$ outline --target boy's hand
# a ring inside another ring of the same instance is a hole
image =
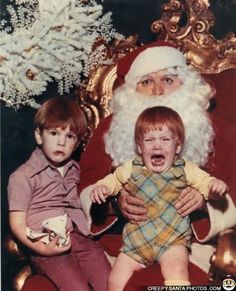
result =
[[[41,249],[40,253],[45,256],[53,256],[61,254],[67,252],[71,247],[71,240],[69,240],[67,244],[63,246],[59,246],[58,244],[59,240],[59,236],[57,236],[54,238],[47,244],[42,243]]]
[[[108,197],[109,194],[108,191],[107,187],[104,185],[99,185],[92,190],[94,191],[92,191],[90,196],[93,203],[97,203],[100,204],[105,202],[107,197]]]
[[[26,231],[27,226],[26,223],[26,212],[18,211],[14,211],[9,213],[9,220],[11,228],[16,237],[27,247],[34,251],[35,252],[43,256],[52,256],[64,253],[68,251],[71,247],[71,240],[68,232],[68,234],[69,238],[67,244],[64,246],[59,246],[58,244],[60,237],[58,236],[54,237],[50,236],[50,241],[47,245],[43,242],[36,239],[36,241],[32,241],[28,236],[27,238]]]
[[[209,185],[210,191],[209,199],[222,199],[226,194],[228,190],[228,186],[222,180],[214,178],[210,183]]]

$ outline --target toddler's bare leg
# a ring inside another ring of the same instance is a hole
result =
[[[165,285],[190,285],[189,279],[188,268],[188,251],[186,247],[178,245],[170,247],[160,258],[160,263],[162,274],[165,280]]]
[[[123,253],[120,253],[117,258],[111,271],[108,281],[108,291],[122,291],[130,277],[132,276],[133,272],[142,269],[144,266],[130,257]]]

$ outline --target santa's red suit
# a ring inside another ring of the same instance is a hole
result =
[[[227,198],[224,203],[221,202],[207,203],[208,209],[208,215],[201,213],[194,215],[192,224],[195,237],[192,245],[189,270],[191,283],[196,285],[209,284],[206,273],[209,268],[209,258],[214,249],[207,242],[215,238],[216,234],[225,229],[234,225],[236,221],[236,213],[233,201],[236,203],[236,128],[232,125],[221,119],[211,114],[209,124],[210,128],[213,127],[215,134],[213,142],[214,151],[210,156],[207,164],[204,168],[212,175],[225,181],[229,187],[230,197],[227,193]],[[116,107],[113,105],[114,114],[102,120],[82,155],[80,163],[81,169],[81,181],[79,189],[81,200],[90,222],[89,212],[91,204],[89,197],[91,185],[111,172],[114,165],[117,166],[109,155],[108,136],[106,136],[106,151],[104,137],[106,133],[119,126],[112,124],[112,120],[116,118]],[[156,63],[152,60],[148,64],[148,58],[145,59],[145,63],[146,73],[143,69],[143,60],[134,68],[131,64],[140,52],[133,52],[133,57],[125,59],[131,63],[127,66],[120,65],[118,68],[120,75],[126,76],[125,82],[131,84],[137,82],[137,78],[136,74],[140,68],[140,74],[151,73],[152,69],[158,67],[158,70],[165,69],[166,63],[171,67],[177,61],[177,66],[182,66],[182,61],[181,56],[175,54],[164,60],[165,54],[161,58],[163,64]],[[197,117],[208,118],[207,114],[199,112],[199,116],[191,116],[192,129],[189,133],[185,155],[198,159],[194,153],[198,151],[202,158],[199,163],[205,158],[208,150],[204,151],[200,147],[207,147],[206,140],[211,139],[213,134],[207,133],[205,139],[201,140],[200,136],[201,128],[205,126],[205,121],[201,126],[193,124],[193,118],[202,123]],[[127,284],[126,290],[142,290],[142,286],[163,284],[163,279],[158,264],[148,267],[134,274]],[[104,244],[107,252],[113,255],[117,254],[121,245],[121,236],[105,234],[101,240]],[[186,116],[185,127],[189,126],[186,111],[190,110],[191,103],[187,98],[184,104],[186,105],[185,109],[178,108],[181,102],[173,103],[174,110],[178,111],[183,120]],[[115,222],[115,224],[119,224],[115,217],[111,216],[107,216],[104,223],[97,228],[93,226],[92,230],[98,233],[102,232]],[[128,101],[118,101],[117,110],[124,104],[130,104],[130,110],[132,110],[132,95]],[[194,103],[199,104],[199,107],[203,107],[207,104],[208,100],[203,100],[195,94],[194,98],[200,98]],[[119,145],[119,139],[116,144],[122,149],[128,148],[128,140],[126,145]],[[104,212],[104,206],[96,211]],[[133,72],[127,77],[127,72],[131,72],[133,68]],[[129,115],[127,115],[127,123],[129,123]],[[210,132],[209,127],[205,130]],[[145,46],[141,51],[145,51]],[[156,46],[156,43],[150,46]],[[189,102],[189,106],[185,103]]]

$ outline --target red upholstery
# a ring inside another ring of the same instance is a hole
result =
[[[204,76],[206,80],[210,80],[215,85],[216,91],[216,95],[217,105],[213,113],[214,115],[218,116],[227,121],[235,126],[236,126],[236,85],[235,87],[236,81],[236,70],[231,69],[233,70],[227,70],[218,74],[212,75],[206,75]]]
[[[121,235],[117,234],[106,234],[108,235],[104,235],[100,240],[106,250],[109,255],[113,256],[117,256],[122,243],[122,239]]]
[[[27,278],[23,287],[22,291],[55,291],[57,290],[54,284],[48,279],[44,276],[40,275],[36,274],[38,275],[34,275]]]

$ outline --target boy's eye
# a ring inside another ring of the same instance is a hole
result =
[[[67,137],[69,139],[76,139],[76,135],[72,134],[68,134]]]
[[[49,133],[50,134],[54,136],[58,134],[57,133],[55,130],[50,130]]]

